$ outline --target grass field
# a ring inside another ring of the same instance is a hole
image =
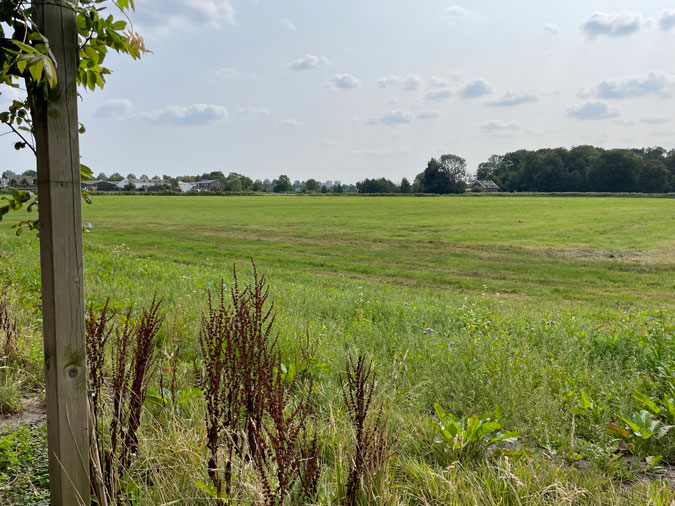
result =
[[[199,360],[197,338],[207,290],[217,288],[221,278],[230,284],[234,262],[246,280],[250,274],[249,258],[268,276],[277,316],[276,325],[287,363],[306,334],[317,344],[316,357],[328,370],[316,372],[314,424],[329,462],[322,473],[323,503],[339,504],[339,478],[347,465],[348,433],[340,400],[340,376],[348,354],[362,353],[374,358],[378,375],[378,402],[382,402],[398,451],[371,482],[362,504],[670,504],[675,498],[675,489],[660,478],[675,461],[675,438],[670,431],[644,439],[629,430],[620,451],[617,435],[606,431],[606,426],[644,411],[661,428],[675,424],[662,400],[675,392],[675,356],[673,311],[675,307],[675,199],[512,197],[427,198],[215,197],[147,197],[103,196],[84,208],[84,220],[92,223],[94,232],[84,235],[86,299],[100,304],[109,296],[117,307],[148,304],[155,292],[164,297],[170,327],[161,331],[164,352],[175,339],[186,343],[181,352],[181,382],[192,383],[192,364]],[[209,502],[193,485],[206,474],[196,455],[203,451],[203,431],[198,422],[204,406],[195,406],[193,415],[168,421],[156,414],[147,434],[144,463],[165,469],[161,487],[139,487],[139,504],[158,504],[191,496],[190,505]],[[435,401],[459,417],[501,411],[503,428],[520,432],[516,447],[529,453],[517,461],[492,458],[466,460],[438,449],[431,426]],[[38,243],[35,238],[13,236],[9,220],[0,224],[1,271],[13,279],[16,310],[24,329],[26,353],[39,371]],[[663,407],[651,414],[636,392]],[[23,380],[22,390],[39,388],[35,381]],[[662,456],[659,465],[647,465],[647,457]],[[159,442],[156,434],[171,435]]]

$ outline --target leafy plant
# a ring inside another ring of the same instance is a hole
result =
[[[458,418],[450,412],[446,414],[439,403],[434,403],[434,409],[439,419],[439,422],[432,422],[432,426],[436,432],[434,441],[440,448],[443,454],[455,460],[470,461],[477,460],[485,456],[491,446],[498,443],[515,442],[519,437],[519,433],[515,431],[503,432],[500,422],[501,414],[499,408],[496,408],[494,415],[487,415],[479,416],[475,414],[469,417]]]

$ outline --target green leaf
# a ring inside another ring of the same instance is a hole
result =
[[[439,417],[441,421],[443,421],[447,418],[445,413],[443,409],[439,403],[434,403],[434,409],[436,413]]]
[[[24,43],[16,40],[12,40],[12,42],[24,52],[30,54],[36,53],[36,49],[35,48]]]
[[[663,457],[662,455],[657,455],[659,456],[648,456],[646,459],[647,464],[648,464],[652,467],[656,466],[661,461]]]
[[[33,79],[37,82],[41,81],[44,65],[42,58],[40,58],[37,62],[29,67],[29,71]]]
[[[636,390],[633,394],[635,399],[646,407],[653,413],[658,415],[661,411],[661,408],[647,396],[641,393]]]

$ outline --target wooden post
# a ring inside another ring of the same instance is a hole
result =
[[[56,60],[58,83],[45,101],[37,92],[31,97],[37,150],[43,324],[46,379],[48,443],[51,504],[55,506],[90,506],[89,483],[89,446],[83,276],[81,204],[76,75],[78,62],[77,31],[74,12],[66,6],[43,0],[34,0],[34,18],[40,30],[46,37]]]

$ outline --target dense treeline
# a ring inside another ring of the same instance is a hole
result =
[[[606,149],[585,145],[572,148],[541,149],[536,151],[520,150],[508,153],[502,156],[494,155],[486,162],[480,164],[477,173],[477,179],[490,179],[499,185],[502,191],[567,192],[627,192],[662,193],[675,191],[675,150],[667,151],[661,147],[632,149]]]
[[[514,151],[501,155],[494,155],[479,165],[476,175],[477,180],[493,180],[504,192],[561,192],[660,193],[675,192],[675,150],[668,151],[661,147],[607,150],[589,145],[582,145],[570,149],[562,148]],[[358,193],[463,193],[468,186],[469,180],[464,159],[455,155],[444,155],[437,159],[432,158],[424,171],[417,175],[412,185],[404,178],[398,186],[386,178],[366,179],[356,184]]]

